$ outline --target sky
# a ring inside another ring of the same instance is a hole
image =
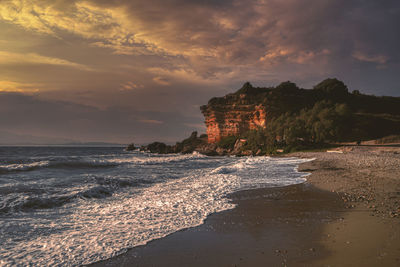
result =
[[[400,96],[400,1],[393,0],[196,0],[0,0],[0,143],[49,142],[87,141],[125,143],[147,143],[155,140],[171,143],[181,140],[195,130],[201,133],[205,132],[204,119],[198,108],[214,96],[221,96],[239,89],[244,82],[249,81],[256,86],[276,86],[281,82],[289,80],[304,88],[311,88],[324,79],[335,77],[345,82],[349,89],[369,94]]]

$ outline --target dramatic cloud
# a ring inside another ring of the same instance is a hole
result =
[[[0,51],[0,65],[32,65],[43,64],[76,68],[80,70],[91,70],[90,68],[84,65],[72,62],[62,59],[43,56],[33,53],[15,53],[3,51]]]
[[[144,86],[140,84],[137,84],[131,81],[130,81],[128,82],[127,82],[123,84],[121,84],[121,87],[120,89],[121,91],[128,90],[126,91],[138,89],[140,88],[143,88]]]
[[[400,22],[400,3],[394,0],[380,2],[372,0],[221,0],[217,1],[177,0],[55,0],[0,0],[0,82],[0,91],[17,92],[37,92],[37,98],[49,101],[65,101],[104,110],[119,108],[128,112],[120,116],[135,116],[142,111],[149,111],[188,115],[196,118],[196,122],[184,122],[192,126],[202,122],[198,107],[213,96],[219,96],[239,88],[243,82],[249,81],[259,86],[275,85],[282,81],[291,80],[305,87],[311,87],[326,77],[336,77],[344,81],[350,88],[379,95],[400,95],[400,52],[400,35],[398,29]],[[168,124],[164,119],[142,116],[142,125],[159,127],[158,132],[167,132]],[[132,133],[140,131],[132,128]]]
[[[165,78],[161,77],[157,76],[159,77],[154,77],[153,80],[155,83],[162,85],[166,85],[164,86],[170,85],[170,82]]]
[[[363,61],[375,63],[380,64],[384,64],[388,61],[388,57],[384,55],[373,55],[363,54],[362,52],[356,51],[355,51],[352,56],[356,59]]]
[[[26,93],[39,92],[39,88],[43,87],[39,84],[32,84],[22,83],[10,81],[0,81],[0,92],[24,92]]]

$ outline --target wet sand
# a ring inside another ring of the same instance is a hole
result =
[[[303,262],[310,258],[325,257],[329,252],[318,244],[318,238],[323,230],[324,222],[337,220],[344,209],[341,201],[336,194],[321,191],[310,185],[303,184],[283,188],[243,191],[231,195],[232,201],[238,205],[235,209],[214,214],[208,217],[204,225],[174,233],[162,239],[152,241],[144,246],[137,247],[130,250],[125,254],[95,266],[263,266],[263,262],[274,266],[279,266],[292,262]]]
[[[309,153],[296,153],[292,156],[309,158],[314,157],[315,161],[303,163],[298,170],[313,172],[306,183],[287,187],[241,191],[228,196],[238,205],[234,209],[210,215],[203,225],[174,233],[162,239],[151,241],[146,245],[133,248],[126,253],[111,259],[94,264],[92,266],[400,266],[400,220],[398,215],[400,204],[400,149],[360,148],[346,149],[343,154],[321,152]]]

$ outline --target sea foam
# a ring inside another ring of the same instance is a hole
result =
[[[126,155],[97,160],[118,165],[118,173],[122,172],[140,174],[163,173],[162,178],[174,173],[174,165],[184,169],[178,173],[182,176],[171,179],[159,179],[144,186],[133,186],[128,183],[135,181],[153,181],[149,179],[132,179],[109,175],[98,176],[98,171],[86,177],[95,183],[75,192],[72,199],[56,199],[54,209],[43,210],[42,214],[54,214],[50,216],[39,217],[40,213],[30,213],[22,214],[15,219],[11,216],[0,219],[0,236],[17,230],[24,225],[34,224],[34,228],[28,232],[26,238],[8,238],[0,248],[1,264],[6,266],[19,265],[58,266],[77,266],[103,260],[121,254],[129,248],[145,244],[150,241],[189,227],[193,227],[202,224],[209,214],[234,208],[234,204],[230,203],[225,195],[239,190],[263,187],[287,185],[304,182],[303,174],[294,170],[297,164],[306,161],[294,158],[282,159],[266,157],[252,157],[234,158],[220,157],[212,158],[196,154],[186,155]]]

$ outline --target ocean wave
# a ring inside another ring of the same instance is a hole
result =
[[[243,169],[249,167],[247,163],[246,165],[246,160],[242,160],[237,163],[230,165],[218,167],[211,171],[210,173],[213,174],[231,174]]]
[[[47,231],[47,216],[45,225],[38,217],[46,212],[21,214],[21,217],[29,217],[29,221],[19,222],[24,230],[27,224],[32,223],[38,233],[34,238],[21,240],[21,235],[5,237],[6,242],[2,256],[6,264],[17,265],[64,266],[66,262],[73,266],[79,266],[119,255],[128,248],[145,244],[150,241],[167,235],[182,229],[202,224],[209,214],[233,208],[235,205],[224,196],[236,191],[250,188],[270,186],[279,186],[303,182],[302,175],[294,170],[299,159],[282,159],[263,157],[223,158],[208,158],[204,160],[200,155],[150,155],[144,158],[142,154],[131,158],[115,157],[99,162],[105,165],[110,164],[123,165],[128,168],[117,169],[113,172],[105,172],[99,177],[97,173],[89,173],[85,171],[79,188],[67,188],[68,192],[54,192],[50,195],[35,196],[15,199],[11,193],[3,206],[0,202],[0,212],[25,211],[64,206],[60,211],[50,213],[63,215],[50,222],[63,230],[57,231]],[[179,170],[184,168],[184,172],[175,172],[180,179],[165,179],[171,171],[172,166],[168,162],[176,162]],[[166,162],[164,170],[163,165],[147,166],[140,171],[140,164],[158,164]],[[134,167],[138,170],[133,172],[129,163],[141,161]],[[142,185],[146,185],[139,190],[128,188]],[[94,158],[85,158],[86,162]],[[190,161],[200,157],[199,161]],[[132,177],[132,172],[139,177]],[[117,160],[125,160],[125,164]]]
[[[9,198],[4,200],[0,205],[0,213],[13,213],[21,211],[26,211],[40,209],[48,209],[62,206],[62,205],[71,201],[75,196],[59,196],[49,197],[31,196],[29,197]]]
[[[41,161],[30,163],[12,164],[0,165],[0,174],[4,174],[18,172],[24,172],[47,168],[62,169],[74,169],[97,168],[105,168],[114,167],[118,165],[118,164],[110,162],[98,161],[92,160],[94,161],[70,161]]]
[[[45,167],[49,165],[49,161],[37,161],[39,162],[28,163],[22,164],[24,163],[18,164],[10,164],[0,165],[0,174],[12,172],[27,171],[35,170],[36,169]]]
[[[157,180],[139,179],[125,178],[105,177],[96,177],[95,179],[98,185],[106,185],[115,188],[133,187],[142,185],[151,184],[152,184],[158,181]]]
[[[93,160],[94,161],[70,161],[52,162],[47,166],[50,168],[70,169],[74,169],[83,168],[81,169],[90,168],[105,168],[114,167],[118,165],[110,162],[97,161]]]
[[[98,199],[103,198],[110,196],[111,196],[114,191],[113,189],[109,187],[100,186],[96,186],[86,190],[75,195],[75,197],[84,198],[94,198]]]
[[[315,158],[303,158],[289,157],[287,158],[272,158],[272,162],[274,163],[281,164],[298,164],[315,160]]]
[[[55,161],[54,157],[49,160],[45,160],[29,163],[17,163],[0,165],[0,174],[4,174],[18,172],[24,172],[47,168],[52,169],[78,169],[101,168],[110,168],[125,164],[133,164],[150,165],[157,164],[174,163],[204,158],[207,157],[197,152],[190,154],[157,155],[152,154],[148,154],[147,157],[139,157],[136,155],[132,157],[125,157],[106,159],[97,159],[85,158],[81,159],[77,158],[57,158]]]
[[[27,212],[29,211],[41,209],[48,209],[60,207],[78,198],[85,199],[97,198],[98,199],[107,197],[112,195],[113,191],[115,191],[110,188],[101,186],[97,186],[81,192],[69,195],[55,196],[36,196],[22,197],[14,199],[7,199],[2,203],[0,203],[0,214],[3,213]]]
[[[0,195],[5,196],[3,195],[14,194],[41,194],[46,193],[47,190],[42,188],[33,187],[29,185],[19,184],[18,185],[12,184],[8,184],[0,186]]]
[[[206,158],[208,157],[197,152],[193,152],[192,154],[171,154],[167,155],[149,154],[143,154],[148,156],[146,157],[137,157],[137,156],[126,158],[118,158],[105,160],[105,162],[121,164],[123,163],[140,164],[144,164],[151,165],[156,164],[175,163],[185,161],[195,160],[197,159]]]
[[[181,179],[167,181],[153,185],[135,194],[126,194],[119,198],[113,199],[112,204],[101,202],[93,202],[89,205],[77,205],[74,209],[72,214],[65,217],[59,222],[66,225],[64,232],[54,233],[48,236],[41,235],[34,239],[26,241],[13,250],[13,254],[4,259],[10,262],[17,257],[20,265],[63,266],[67,262],[72,266],[80,266],[111,257],[119,254],[130,247],[145,244],[151,240],[159,238],[180,230],[202,224],[209,214],[233,208],[235,206],[224,196],[238,186],[238,177],[234,175],[224,175],[218,174],[210,175],[208,170],[201,170],[189,173]],[[25,255],[38,255],[34,258],[30,258]]]
[[[39,188],[30,188],[25,186],[18,189],[14,189],[6,187],[0,188],[0,192],[3,196],[4,200],[0,202],[0,214],[18,212],[20,211],[25,212],[38,209],[49,209],[59,207],[72,201],[78,199],[100,199],[112,196],[114,192],[122,188],[129,187],[137,187],[143,185],[147,185],[157,183],[156,179],[152,181],[144,179],[116,178],[98,177],[95,180],[95,184],[90,187],[68,195],[60,195],[47,196],[45,195],[46,191]],[[24,193],[24,196],[12,197],[16,194]],[[35,194],[31,196],[26,196],[26,194]],[[37,194],[41,192],[41,196]],[[7,195],[12,195],[11,197]]]

